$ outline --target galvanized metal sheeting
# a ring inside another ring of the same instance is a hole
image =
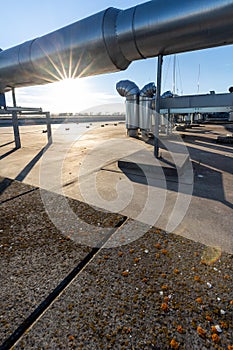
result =
[[[151,97],[152,99],[156,93],[156,87],[154,83],[152,82],[147,84],[141,89],[140,94],[140,96]]]
[[[140,91],[137,85],[133,82],[129,80],[121,80],[123,81],[119,81],[116,85],[116,88],[119,94],[123,97],[128,97],[134,95],[139,95]]]

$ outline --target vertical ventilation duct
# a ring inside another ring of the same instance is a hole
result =
[[[121,96],[126,98],[126,126],[128,134],[131,137],[137,137],[138,135],[139,121],[139,105],[138,107],[139,99],[139,95],[140,91],[138,87],[134,82],[128,80],[124,80],[122,81],[121,81],[116,84],[116,88],[118,92]]]
[[[147,136],[150,131],[151,133],[152,127],[152,116],[153,118],[152,103],[153,99],[156,93],[156,88],[155,84],[152,82],[148,84],[147,84],[141,89],[139,99],[139,128],[140,128],[142,132],[142,136]]]

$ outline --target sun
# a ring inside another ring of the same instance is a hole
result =
[[[78,112],[86,108],[90,101],[90,97],[88,92],[89,90],[88,86],[87,79],[83,78],[79,78],[75,79],[68,78],[53,84],[52,95],[54,102],[56,105],[56,110],[62,112]]]

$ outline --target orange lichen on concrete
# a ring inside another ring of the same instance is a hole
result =
[[[205,331],[202,327],[198,326],[197,328],[197,332],[201,337],[205,337],[206,335],[206,329]]]
[[[181,325],[179,325],[177,326],[177,330],[181,335],[184,331]]]
[[[227,329],[228,329],[228,324],[226,322],[222,321],[220,321],[220,324],[222,328]]]
[[[208,315],[206,315],[206,320],[210,322],[212,322],[212,318]]]
[[[218,333],[218,332],[215,326],[211,326],[211,331],[214,333]]]
[[[169,309],[169,307],[167,303],[162,303],[161,308],[163,311],[167,312]]]
[[[220,342],[220,338],[215,332],[211,337],[213,341],[213,342],[217,343]]]
[[[160,287],[164,290],[167,290],[168,288],[168,286],[166,285],[162,285],[162,287]]]
[[[126,270],[122,272],[122,276],[127,277],[129,275],[129,271],[127,270]]]
[[[155,243],[155,248],[160,249],[161,249],[161,245],[162,244],[158,243],[156,245]]]
[[[200,277],[196,275],[194,277],[195,282],[196,281],[200,281]]]
[[[203,302],[202,298],[200,297],[199,296],[196,300],[196,302],[198,302],[200,304],[204,303]]]
[[[171,348],[176,349],[180,348],[179,347],[179,343],[174,339],[172,339],[170,343]]]

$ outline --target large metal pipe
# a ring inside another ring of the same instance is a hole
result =
[[[80,77],[112,72],[125,69],[132,61],[150,57],[154,57],[160,54],[164,55],[224,45],[233,44],[233,0],[155,0],[124,10],[110,8],[87,18],[51,33],[6,50],[0,51],[0,93],[12,87],[26,86],[44,84],[71,77]]]

